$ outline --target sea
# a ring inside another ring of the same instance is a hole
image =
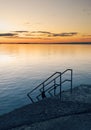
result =
[[[85,84],[91,84],[91,44],[41,44],[0,44],[0,115],[7,113],[15,109],[31,103],[28,97],[27,98],[27,93],[33,89],[51,75],[56,72],[62,72],[66,70],[67,69],[72,69],[73,71],[73,87],[80,86],[78,85]]]

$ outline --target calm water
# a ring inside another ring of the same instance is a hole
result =
[[[12,44],[5,45],[7,44],[1,44],[0,47],[0,115],[7,112],[24,105],[30,103],[29,99],[27,98],[26,94],[37,85],[43,81],[49,76],[55,72],[57,71],[61,71],[61,72],[68,68],[69,68],[73,69],[74,73],[74,82],[73,80],[74,87],[80,84],[91,84],[91,45],[39,45],[33,44],[35,45],[16,44],[12,45]]]

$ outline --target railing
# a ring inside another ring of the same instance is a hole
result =
[[[52,75],[43,82],[40,84],[35,88],[27,94],[27,95],[32,102],[32,103],[36,102],[36,99],[38,101],[50,96],[54,96],[58,94],[59,92],[60,96],[60,100],[61,99],[62,91],[62,84],[64,84],[66,82],[70,82],[70,91],[72,94],[72,84],[73,78],[72,80],[73,74],[73,70],[72,69],[69,69],[65,70],[65,71],[61,73],[62,72],[57,72]],[[70,79],[66,79],[62,80],[63,75],[67,73],[68,72],[70,71]],[[35,93],[37,92],[37,97]]]

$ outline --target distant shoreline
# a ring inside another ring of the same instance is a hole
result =
[[[56,44],[63,45],[91,45],[91,42],[77,42],[65,43],[3,43],[1,42],[0,44],[39,44],[43,45],[41,44],[50,45]]]

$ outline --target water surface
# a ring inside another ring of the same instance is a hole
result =
[[[74,73],[74,79],[73,83],[74,87],[80,84],[91,84],[91,45],[62,45],[56,44],[58,45],[52,44],[53,45],[37,44],[12,44],[1,44],[0,47],[0,114],[2,114],[10,111],[26,104],[29,104],[30,102],[26,95],[27,93],[52,74],[57,71],[63,72],[65,69],[69,68],[73,69]]]

